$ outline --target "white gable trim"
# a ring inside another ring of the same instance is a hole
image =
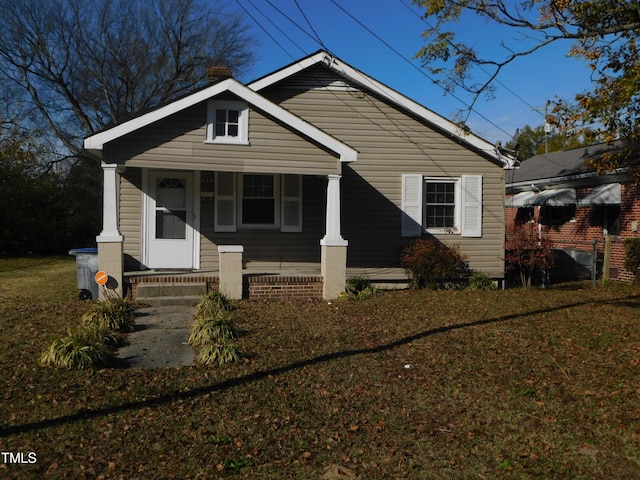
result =
[[[160,120],[168,117],[198,103],[203,102],[224,92],[229,92],[234,94],[260,110],[279,120],[302,135],[307,137],[324,146],[339,156],[342,162],[351,162],[357,160],[357,151],[295,115],[265,98],[258,93],[235,80],[230,78],[164,106],[85,139],[84,144],[85,149],[92,150],[102,150],[105,144],[117,139]]]
[[[467,144],[481,151],[498,162],[505,168],[514,168],[514,160],[504,155],[493,145],[487,141],[471,133],[466,132],[457,125],[389,87],[332,56],[324,51],[320,51],[310,56],[262,78],[248,84],[249,88],[258,91],[283,80],[315,64],[322,63],[333,69],[338,73],[363,86],[381,95],[386,99],[403,108],[429,123],[434,125]]]

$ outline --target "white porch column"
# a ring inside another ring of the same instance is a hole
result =
[[[327,196],[326,215],[326,230],[324,238],[321,241],[321,245],[338,246],[347,246],[348,242],[341,237],[341,216],[340,181],[341,175],[332,174],[328,176]]]
[[[112,164],[102,163],[103,173],[103,230],[97,238],[97,242],[122,242],[123,238],[120,233],[118,227],[118,211],[117,198],[118,200],[117,164]]]
[[[118,294],[122,295],[122,289],[124,269],[123,244],[123,237],[120,233],[118,227],[119,223],[118,218],[118,187],[117,164],[109,164],[102,162],[103,174],[103,228],[101,233],[96,239],[98,247],[98,267],[101,271],[105,271],[110,277],[110,284]],[[103,296],[103,291],[101,288],[100,293],[101,299]]]
[[[342,237],[341,232],[340,214],[341,210],[340,189],[340,183],[341,175],[331,174],[328,178],[326,213],[326,230],[324,238],[320,240],[321,248],[321,273],[323,277],[323,298],[332,299],[344,292],[346,283],[346,258],[348,242]]]

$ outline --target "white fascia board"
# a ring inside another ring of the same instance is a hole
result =
[[[208,99],[225,91],[234,80],[232,79],[227,79],[223,81],[145,114],[120,124],[114,127],[89,137],[85,139],[84,144],[85,149],[92,150],[102,150],[105,144],[153,123]]]
[[[407,110],[427,122],[434,125],[471,146],[483,152],[507,168],[514,168],[514,159],[508,158],[498,153],[494,145],[478,136],[465,131],[452,122],[360,71],[337,59],[326,52],[321,51],[287,67],[248,84],[249,88],[258,91],[283,80],[317,63],[324,63],[335,71],[360,84],[378,93],[384,98]]]
[[[199,103],[207,100],[224,92],[231,92],[261,110],[276,118],[296,131],[324,146],[338,155],[342,162],[351,162],[357,160],[357,151],[276,104],[268,100],[253,90],[233,79],[225,80],[165,106],[85,139],[84,144],[85,149],[92,150],[102,150],[105,144]]]

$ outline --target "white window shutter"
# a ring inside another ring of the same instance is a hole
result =
[[[462,220],[461,237],[482,237],[482,176],[478,175],[462,175],[462,197],[461,201],[462,213]]]
[[[302,232],[302,175],[284,174],[281,179],[281,232]]]
[[[402,192],[401,207],[402,211],[401,234],[404,237],[416,237],[422,235],[423,205],[423,176],[420,174],[402,174]]]
[[[235,174],[231,172],[216,172],[215,177],[214,196],[215,194],[214,209],[214,232],[236,232],[236,181]]]

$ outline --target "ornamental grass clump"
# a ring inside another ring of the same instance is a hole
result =
[[[494,282],[487,274],[480,272],[475,272],[469,280],[468,288],[472,290],[496,290],[496,286]]]
[[[224,315],[221,311],[214,317],[196,317],[188,340],[191,345],[196,346],[203,346],[237,338],[238,332],[232,320]]]
[[[233,343],[225,340],[221,342],[206,344],[200,348],[197,357],[199,362],[204,365],[209,365],[222,366],[227,363],[241,361],[242,356]]]
[[[347,280],[346,285],[346,290],[343,296],[350,300],[361,300],[370,297],[379,291],[377,287],[372,283],[370,279],[362,277],[354,277]]]
[[[242,356],[231,340],[236,339],[239,333],[229,315],[232,308],[231,302],[220,292],[208,292],[201,300],[196,307],[192,329],[188,342],[198,351],[197,358],[201,364],[208,365],[222,366],[226,363],[239,361]]]
[[[43,366],[52,366],[70,369],[74,368],[85,369],[105,365],[111,357],[112,353],[108,346],[103,343],[108,334],[103,330],[92,328],[81,328],[75,331],[69,330],[67,336],[63,338],[55,340],[48,349],[44,352],[40,358],[40,364]]]
[[[94,303],[89,311],[82,317],[85,324],[92,324],[103,329],[119,332],[132,332],[135,328],[135,323],[134,319],[136,306],[135,302],[125,298],[117,297],[111,297],[104,301]]]
[[[230,300],[225,295],[218,291],[211,291],[206,294],[197,304],[195,313],[196,317],[210,317],[214,316],[220,312],[231,311],[233,307]]]

